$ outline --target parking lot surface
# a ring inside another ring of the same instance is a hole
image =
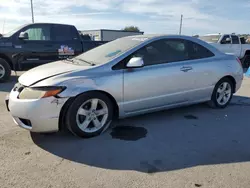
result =
[[[245,188],[250,186],[250,83],[250,78],[245,78],[241,89],[235,95],[229,107],[222,110],[209,109],[205,104],[198,105],[144,115],[114,122],[112,127],[99,137],[88,139],[77,138],[67,132],[45,135],[31,133],[16,126],[13,122],[5,107],[4,98],[11,89],[18,78],[14,75],[11,82],[0,85],[0,188],[13,188],[41,187],[50,188],[56,187],[65,188],[93,188],[102,187],[106,188],[159,187],[182,188],[201,187],[218,188],[222,187]]]

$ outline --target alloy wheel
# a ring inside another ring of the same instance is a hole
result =
[[[5,69],[0,63],[0,79],[4,77],[5,73]]]
[[[231,86],[228,82],[224,82],[218,87],[216,95],[216,99],[219,105],[225,105],[230,99],[232,94],[232,90]]]
[[[108,118],[108,109],[107,104],[103,101],[99,99],[95,98],[91,99],[90,99],[83,103],[78,110],[76,117],[77,126],[83,131],[88,133],[92,133],[97,131],[103,127],[106,123]]]

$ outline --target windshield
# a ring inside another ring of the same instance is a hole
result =
[[[125,52],[142,43],[143,43],[143,41],[147,40],[147,38],[139,37],[123,37],[125,38],[120,38],[102,45],[92,49],[76,57],[76,59],[81,59],[88,62],[96,64],[103,64],[108,62],[112,60]],[[84,63],[83,61],[82,64]]]
[[[205,36],[200,36],[199,39],[204,40],[202,41],[213,43],[217,43],[219,40],[221,36],[222,35],[209,35]]]
[[[12,30],[5,34],[3,34],[3,37],[10,37],[22,28],[25,26],[23,25],[21,26],[20,26]]]

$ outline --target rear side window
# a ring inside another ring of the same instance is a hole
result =
[[[54,25],[52,29],[53,37],[54,40],[57,41],[62,41],[73,40],[75,36],[72,32],[71,26],[59,25]]]
[[[239,44],[239,37],[234,35],[230,36],[232,37],[232,43],[235,44]]]
[[[246,44],[246,39],[243,37],[240,38],[241,44]]]
[[[201,45],[191,41],[188,41],[189,51],[189,58],[190,60],[195,59],[199,59],[208,58],[214,56],[214,54],[209,50]]]
[[[79,39],[79,34],[75,27],[71,26],[71,37],[74,41],[75,40]]]

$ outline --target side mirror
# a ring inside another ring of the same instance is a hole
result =
[[[29,39],[28,33],[24,32],[21,32],[19,36],[19,39],[26,40],[24,39]]]
[[[231,43],[231,38],[226,38],[226,43]]]
[[[142,58],[140,57],[134,57],[132,58],[131,58],[129,62],[128,62],[126,66],[129,68],[139,68],[144,66],[144,62]]]
[[[229,37],[221,41],[221,44],[230,44],[231,42],[231,37],[230,39]]]

